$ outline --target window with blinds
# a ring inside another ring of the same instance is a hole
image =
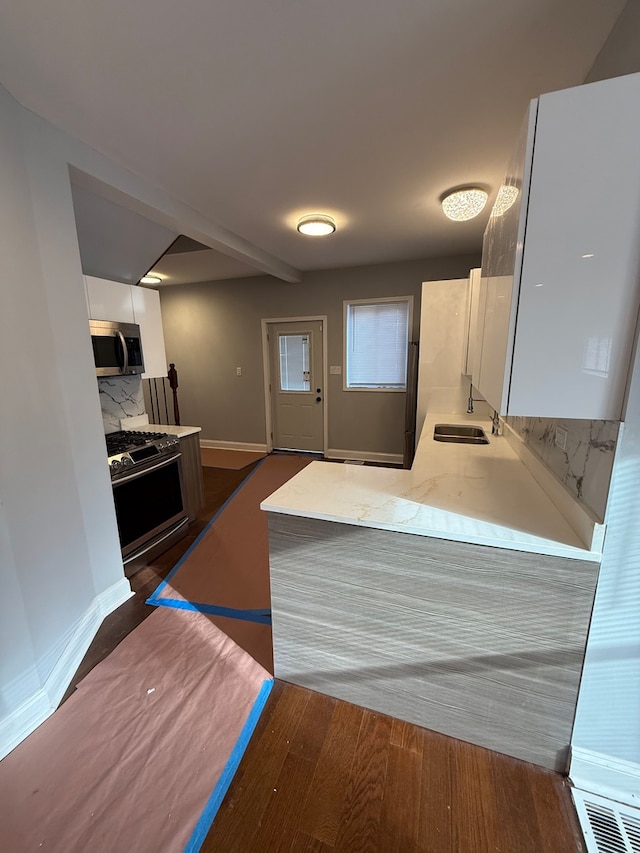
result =
[[[344,303],[345,335],[345,389],[370,389],[400,391],[406,390],[407,360],[412,303],[412,297],[402,297],[373,300],[359,300]]]

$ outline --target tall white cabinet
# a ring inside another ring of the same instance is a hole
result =
[[[131,291],[134,318],[134,322],[140,325],[144,357],[145,371],[142,378],[166,377],[168,368],[165,350],[159,293],[154,290],[139,286],[132,286]]]
[[[621,420],[640,301],[640,109],[640,73],[540,96],[532,105],[503,185],[518,189],[518,200],[506,213],[491,216],[484,238],[482,266],[485,304],[480,366],[474,384],[490,405],[504,415]]]

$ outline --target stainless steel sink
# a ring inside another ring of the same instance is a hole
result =
[[[478,445],[489,444],[489,440],[486,435],[485,431],[481,427],[475,426],[469,426],[461,424],[436,424],[434,430],[434,440],[448,442]]]

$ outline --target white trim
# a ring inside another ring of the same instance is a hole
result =
[[[596,516],[583,504],[554,476],[543,462],[525,443],[513,428],[501,419],[504,437],[525,466],[585,545],[586,549],[598,554],[602,553],[606,525],[598,522]]]
[[[49,698],[45,690],[41,688],[12,712],[0,720],[0,760],[8,754],[46,719],[54,710],[51,706]]]
[[[273,431],[272,405],[270,387],[270,364],[268,334],[268,328],[270,324],[314,322],[318,321],[322,323],[322,338],[323,350],[322,354],[323,388],[323,452],[325,456],[327,452],[328,430],[328,328],[327,315],[309,315],[309,316],[266,318],[261,319],[264,393],[265,401],[266,450],[269,454],[273,449],[272,429]]]
[[[354,460],[371,462],[381,464],[403,465],[403,455],[399,454],[337,449],[327,449],[324,454],[326,459]]]
[[[92,603],[76,623],[63,651],[42,687],[25,700],[20,706],[0,720],[0,760],[4,757],[53,713],[61,700],[101,624],[105,617],[133,595],[128,580],[124,578],[93,599]]]
[[[228,441],[201,439],[200,444],[201,448],[220,449],[225,449],[237,451],[267,452],[267,445],[264,443],[252,443]]]
[[[569,779],[575,787],[628,805],[636,808],[640,807],[640,765],[586,749],[572,746]]]
[[[122,579],[109,587],[97,596],[95,600],[98,604],[101,615],[103,619],[134,595],[128,579],[124,576]]]

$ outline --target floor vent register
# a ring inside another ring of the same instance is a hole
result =
[[[587,847],[588,853],[640,853],[640,810],[578,789],[573,789],[572,794]]]

